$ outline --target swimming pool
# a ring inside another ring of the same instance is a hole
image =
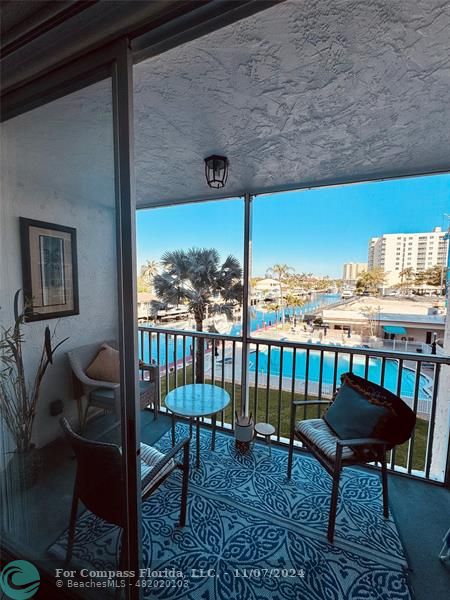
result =
[[[395,394],[397,390],[398,372],[398,362],[394,359],[387,359],[385,367],[384,386]],[[326,385],[333,385],[334,371],[335,352],[323,352],[322,383]],[[402,371],[401,394],[404,397],[410,398],[414,397],[415,373],[412,369],[403,367]],[[320,374],[320,351],[310,350],[308,381],[319,384]],[[160,335],[159,357],[155,338],[152,344],[152,358],[162,366],[166,364],[166,343],[165,335]],[[381,383],[381,358],[369,358],[368,367],[368,379],[376,383]],[[298,349],[296,356],[295,378],[304,382],[306,371],[306,351]],[[338,356],[337,375],[336,380],[339,386],[341,374],[350,371],[350,356],[342,352]],[[274,376],[279,376],[280,370],[280,348],[271,346],[270,373]],[[284,349],[283,356],[283,377],[292,378],[293,354],[292,349]],[[431,395],[427,389],[431,381],[426,376],[420,375],[418,400],[431,400]],[[259,351],[258,370],[259,374],[266,374],[268,369],[268,355],[267,348],[261,347]],[[365,369],[365,356],[354,355],[353,360],[352,371],[356,374],[364,377]],[[173,336],[168,336],[168,363],[172,363],[174,359],[174,343]],[[183,358],[183,345],[182,336],[177,336],[176,351],[177,361]],[[185,349],[188,362],[191,354],[192,337],[186,337]],[[254,372],[256,368],[256,356],[254,352],[249,356],[249,371]],[[140,354],[147,363],[150,357],[147,344],[144,343],[143,353],[139,343]]]
[[[398,375],[398,362],[394,359],[387,359],[383,386],[396,394],[397,389]],[[322,383],[332,385],[334,380],[335,360],[335,352],[323,352]],[[414,396],[415,372],[408,368],[402,367],[401,395],[410,398]],[[311,350],[309,360],[308,381],[318,383],[320,378],[320,352]],[[378,358],[369,358],[368,369],[368,379],[376,383],[381,383],[382,360]],[[295,378],[299,380],[305,380],[306,372],[306,350],[296,350]],[[283,349],[283,366],[282,375],[291,379],[293,371],[293,349]],[[339,354],[338,358],[336,382],[339,386],[341,374],[350,371],[350,355]],[[280,375],[280,358],[281,352],[279,348],[272,347],[270,359],[270,375]],[[354,355],[353,360],[352,371],[357,375],[364,377],[365,371],[365,357]],[[267,349],[259,349],[258,372],[264,374],[268,373],[268,354]],[[419,389],[419,399],[424,400],[430,399],[430,395],[426,388],[430,382],[426,376],[420,374]],[[254,372],[256,368],[256,353],[251,353],[249,363],[249,370]]]

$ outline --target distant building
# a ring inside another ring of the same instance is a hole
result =
[[[360,274],[367,271],[368,267],[368,263],[358,263],[350,262],[343,265],[343,283],[347,285],[352,285],[356,284],[356,282]]]
[[[279,290],[279,285],[280,285],[278,280],[270,278],[265,278],[260,280],[255,283],[254,288],[260,290]]]
[[[155,299],[155,297],[152,293],[146,292],[139,292],[137,300],[137,314],[138,320],[147,320],[151,315],[151,301]]]
[[[435,265],[446,266],[447,262],[448,242],[445,238],[445,234],[440,227],[435,227],[432,232],[403,234],[385,234],[379,237],[370,238],[368,250],[368,270],[379,267],[383,269],[386,275],[385,286],[390,287],[402,282],[400,273],[407,268],[412,268],[415,273],[421,272]]]
[[[322,311],[322,317],[332,330],[350,331],[365,337],[375,336],[379,339],[408,342],[410,349],[414,349],[414,345],[431,344],[435,337],[439,340],[444,340],[445,322],[445,309],[442,304],[436,307],[431,301],[423,300],[419,301],[394,299],[379,299],[359,298],[350,303],[329,309],[325,307]]]
[[[280,285],[278,281],[274,279],[270,278],[265,278],[259,280],[252,285],[251,292],[250,305],[256,305],[261,302],[266,301],[272,301],[279,300],[280,296]]]

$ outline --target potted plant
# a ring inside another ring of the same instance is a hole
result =
[[[15,443],[15,449],[11,460],[8,465],[9,475],[18,480],[23,488],[31,487],[36,481],[39,471],[40,462],[38,453],[32,441],[33,426],[39,397],[41,384],[49,365],[53,363],[53,357],[58,347],[69,338],[65,338],[53,347],[53,339],[55,335],[55,330],[51,333],[49,327],[45,327],[43,345],[40,357],[34,376],[26,377],[23,359],[23,347],[24,339],[22,328],[28,309],[26,305],[19,313],[19,303],[20,289],[15,293],[14,304],[14,325],[8,328],[2,327],[0,334],[0,416],[4,421]]]

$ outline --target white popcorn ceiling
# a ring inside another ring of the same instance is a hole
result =
[[[203,158],[214,153],[226,155],[230,161],[230,173],[226,188],[219,193],[230,196],[323,184],[447,170],[450,166],[450,4],[447,0],[324,0],[315,2],[298,0],[286,2],[135,66],[135,154],[138,206],[214,197],[218,193],[207,186],[204,175]]]

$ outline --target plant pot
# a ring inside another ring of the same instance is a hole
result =
[[[254,433],[254,423],[251,416],[249,417],[240,416],[236,418],[235,425],[235,440],[236,446],[240,451],[245,452],[250,449],[250,443],[253,439]]]
[[[36,484],[42,469],[42,459],[39,450],[33,446],[28,451],[22,452],[15,452],[8,464],[7,471],[7,479],[15,483],[18,489],[26,490],[32,487]]]

